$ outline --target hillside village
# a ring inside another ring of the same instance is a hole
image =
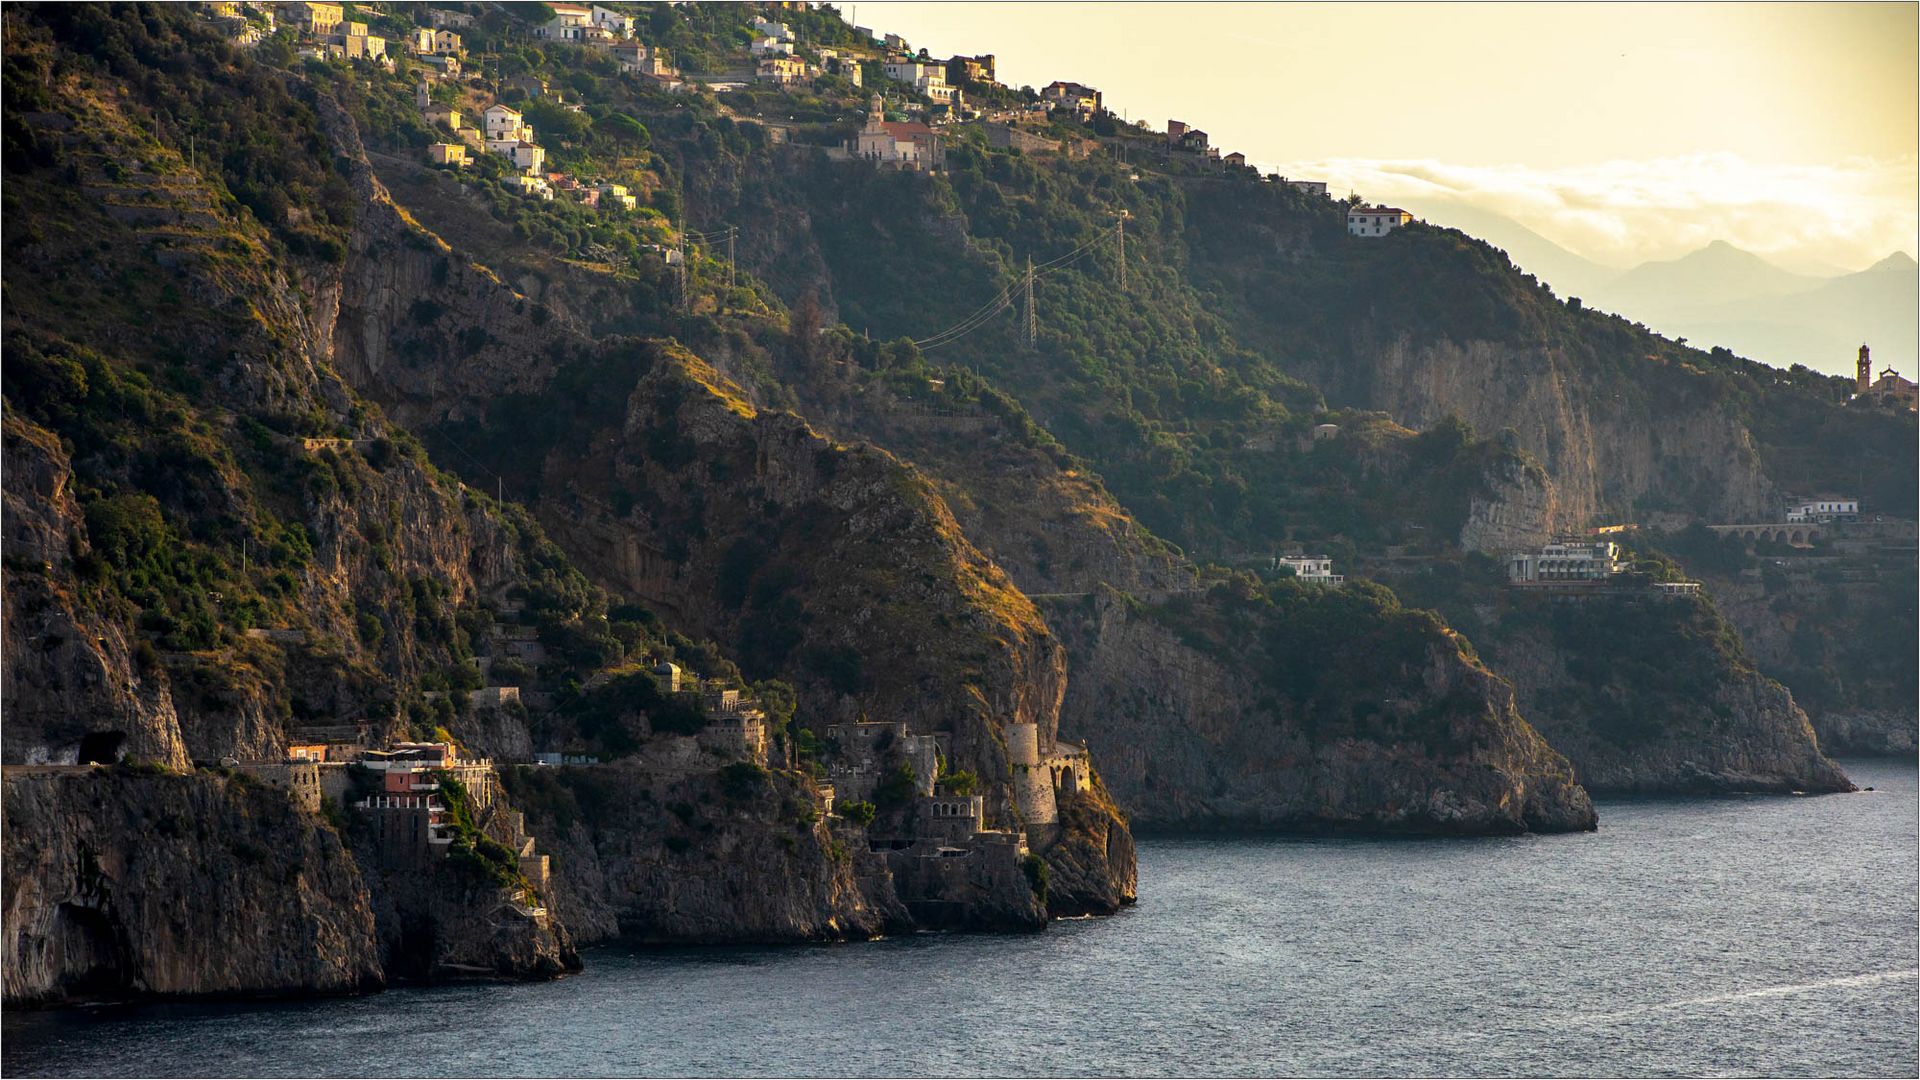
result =
[[[774,140],[812,141],[829,159],[867,161],[906,171],[939,172],[945,144],[956,138],[984,138],[987,146],[1079,158],[1100,149],[1134,160],[1144,153],[1158,159],[1158,167],[1289,185],[1311,195],[1327,196],[1326,183],[1259,174],[1240,152],[1223,152],[1200,128],[1169,119],[1163,132],[1122,121],[1104,106],[1100,90],[1066,79],[1018,89],[999,82],[993,55],[933,57],[898,36],[840,22],[832,8],[778,3],[753,6],[730,41],[698,71],[681,71],[669,47],[648,40],[648,22],[627,10],[587,4],[542,5],[553,17],[540,23],[504,19],[498,9],[457,10],[422,4],[202,3],[205,13],[237,47],[286,44],[301,61],[370,65],[413,84],[415,116],[433,137],[416,151],[434,167],[475,172],[515,195],[548,202],[560,198],[601,213],[643,213],[654,224],[641,248],[670,266],[687,257],[685,232],[652,215],[645,185],[562,162],[525,110],[531,104],[581,117],[589,104],[578,90],[509,70],[506,51],[522,43],[582,49],[582,64],[599,65],[642,95],[705,95],[725,115],[763,125]],[[864,115],[865,124],[795,124],[779,116],[781,105],[751,92],[766,89],[840,107],[843,116]],[[1404,210],[1358,206],[1350,216],[1351,236],[1381,236],[1412,218]],[[611,129],[630,133],[643,155],[645,129],[616,114]],[[832,33],[801,32],[789,21],[801,13],[816,29],[829,20]]]

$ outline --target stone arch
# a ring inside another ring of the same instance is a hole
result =
[[[1755,530],[1751,529],[1746,529],[1741,534],[1742,538],[1749,543],[1753,542],[1758,538]]]
[[[1795,530],[1791,533],[1790,542],[1796,546],[1803,546],[1806,542],[1807,537],[1805,531],[1801,530]]]

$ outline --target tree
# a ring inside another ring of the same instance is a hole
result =
[[[646,149],[651,143],[650,131],[639,121],[625,112],[609,116],[594,127],[597,131],[609,137],[620,148],[630,147],[637,151]],[[616,170],[623,167],[624,157],[616,157]]]

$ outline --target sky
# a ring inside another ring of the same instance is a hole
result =
[[[1800,270],[1859,270],[1898,250],[1916,254],[1920,233],[1915,4],[1562,4],[930,3],[872,0],[840,7],[857,24],[901,35],[936,54],[994,52],[1001,82],[1039,86],[1058,78],[1096,85],[1114,112],[1162,129],[1170,117],[1201,126],[1223,150],[1239,150],[1265,169],[1419,209],[1454,198],[1509,217],[1578,254],[1612,267],[1677,257],[1719,238]]]

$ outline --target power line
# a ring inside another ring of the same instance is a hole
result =
[[[1033,287],[1035,276],[1034,267],[1030,253],[1027,259],[1027,268],[1024,291],[1025,295],[1026,322],[1025,331],[1026,343],[1029,348],[1033,347],[1037,334],[1037,313],[1035,308]]]
[[[1037,341],[1037,310],[1032,286],[1039,278],[1074,265],[1099,246],[1121,235],[1103,230],[1099,235],[1076,248],[1047,262],[1035,265],[1029,255],[1026,273],[1007,285],[992,299],[959,322],[923,339],[916,339],[913,343],[924,351],[951,343],[977,329],[1014,303],[1013,293],[1020,289],[1025,315],[1023,333],[1029,347]]]

